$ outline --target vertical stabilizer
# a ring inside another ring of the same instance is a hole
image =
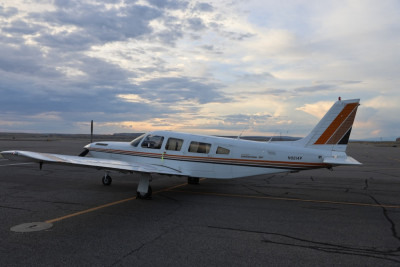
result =
[[[295,142],[296,144],[319,149],[341,151],[345,151],[347,146],[355,117],[359,103],[359,99],[353,99],[351,100],[339,100],[335,103],[311,132],[311,133],[304,138]]]

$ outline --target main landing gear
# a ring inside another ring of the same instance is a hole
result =
[[[143,194],[142,192],[138,191],[137,192],[136,198],[139,199],[144,199],[148,200],[152,199],[152,189],[150,185],[148,187],[147,193]]]
[[[139,199],[151,199],[152,195],[152,189],[150,185],[151,177],[152,176],[148,173],[140,173],[141,177],[138,185],[136,198]],[[103,175],[102,181],[103,185],[107,186],[111,185],[112,181],[112,179],[108,172],[105,172],[104,177]]]
[[[141,176],[137,190],[137,193],[136,198],[139,199],[151,199],[152,193],[152,189],[149,183],[150,183],[151,179],[151,174],[149,173],[140,173]]]

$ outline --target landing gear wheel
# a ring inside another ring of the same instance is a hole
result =
[[[102,181],[103,185],[107,185],[105,186],[111,185],[112,181],[112,180],[111,176],[107,175],[105,176],[103,176]]]
[[[188,177],[188,184],[199,184],[199,178],[195,177]]]
[[[148,192],[145,194],[144,195],[138,191],[137,190],[137,194],[136,198],[139,199],[144,199],[148,200],[152,199],[152,189],[150,185],[148,188]]]

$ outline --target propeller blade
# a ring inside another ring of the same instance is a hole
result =
[[[93,120],[91,120],[91,139],[90,143],[93,143]]]
[[[85,157],[88,153],[89,151],[90,150],[85,148],[79,155],[79,157]]]

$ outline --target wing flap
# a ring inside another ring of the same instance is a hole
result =
[[[54,164],[67,165],[72,165],[102,169],[124,171],[155,173],[165,174],[172,175],[186,175],[179,171],[163,166],[150,164],[138,163],[115,160],[95,158],[74,156],[57,154],[43,153],[34,152],[26,151],[4,151],[0,153],[4,158],[15,161],[28,162],[41,162]]]

